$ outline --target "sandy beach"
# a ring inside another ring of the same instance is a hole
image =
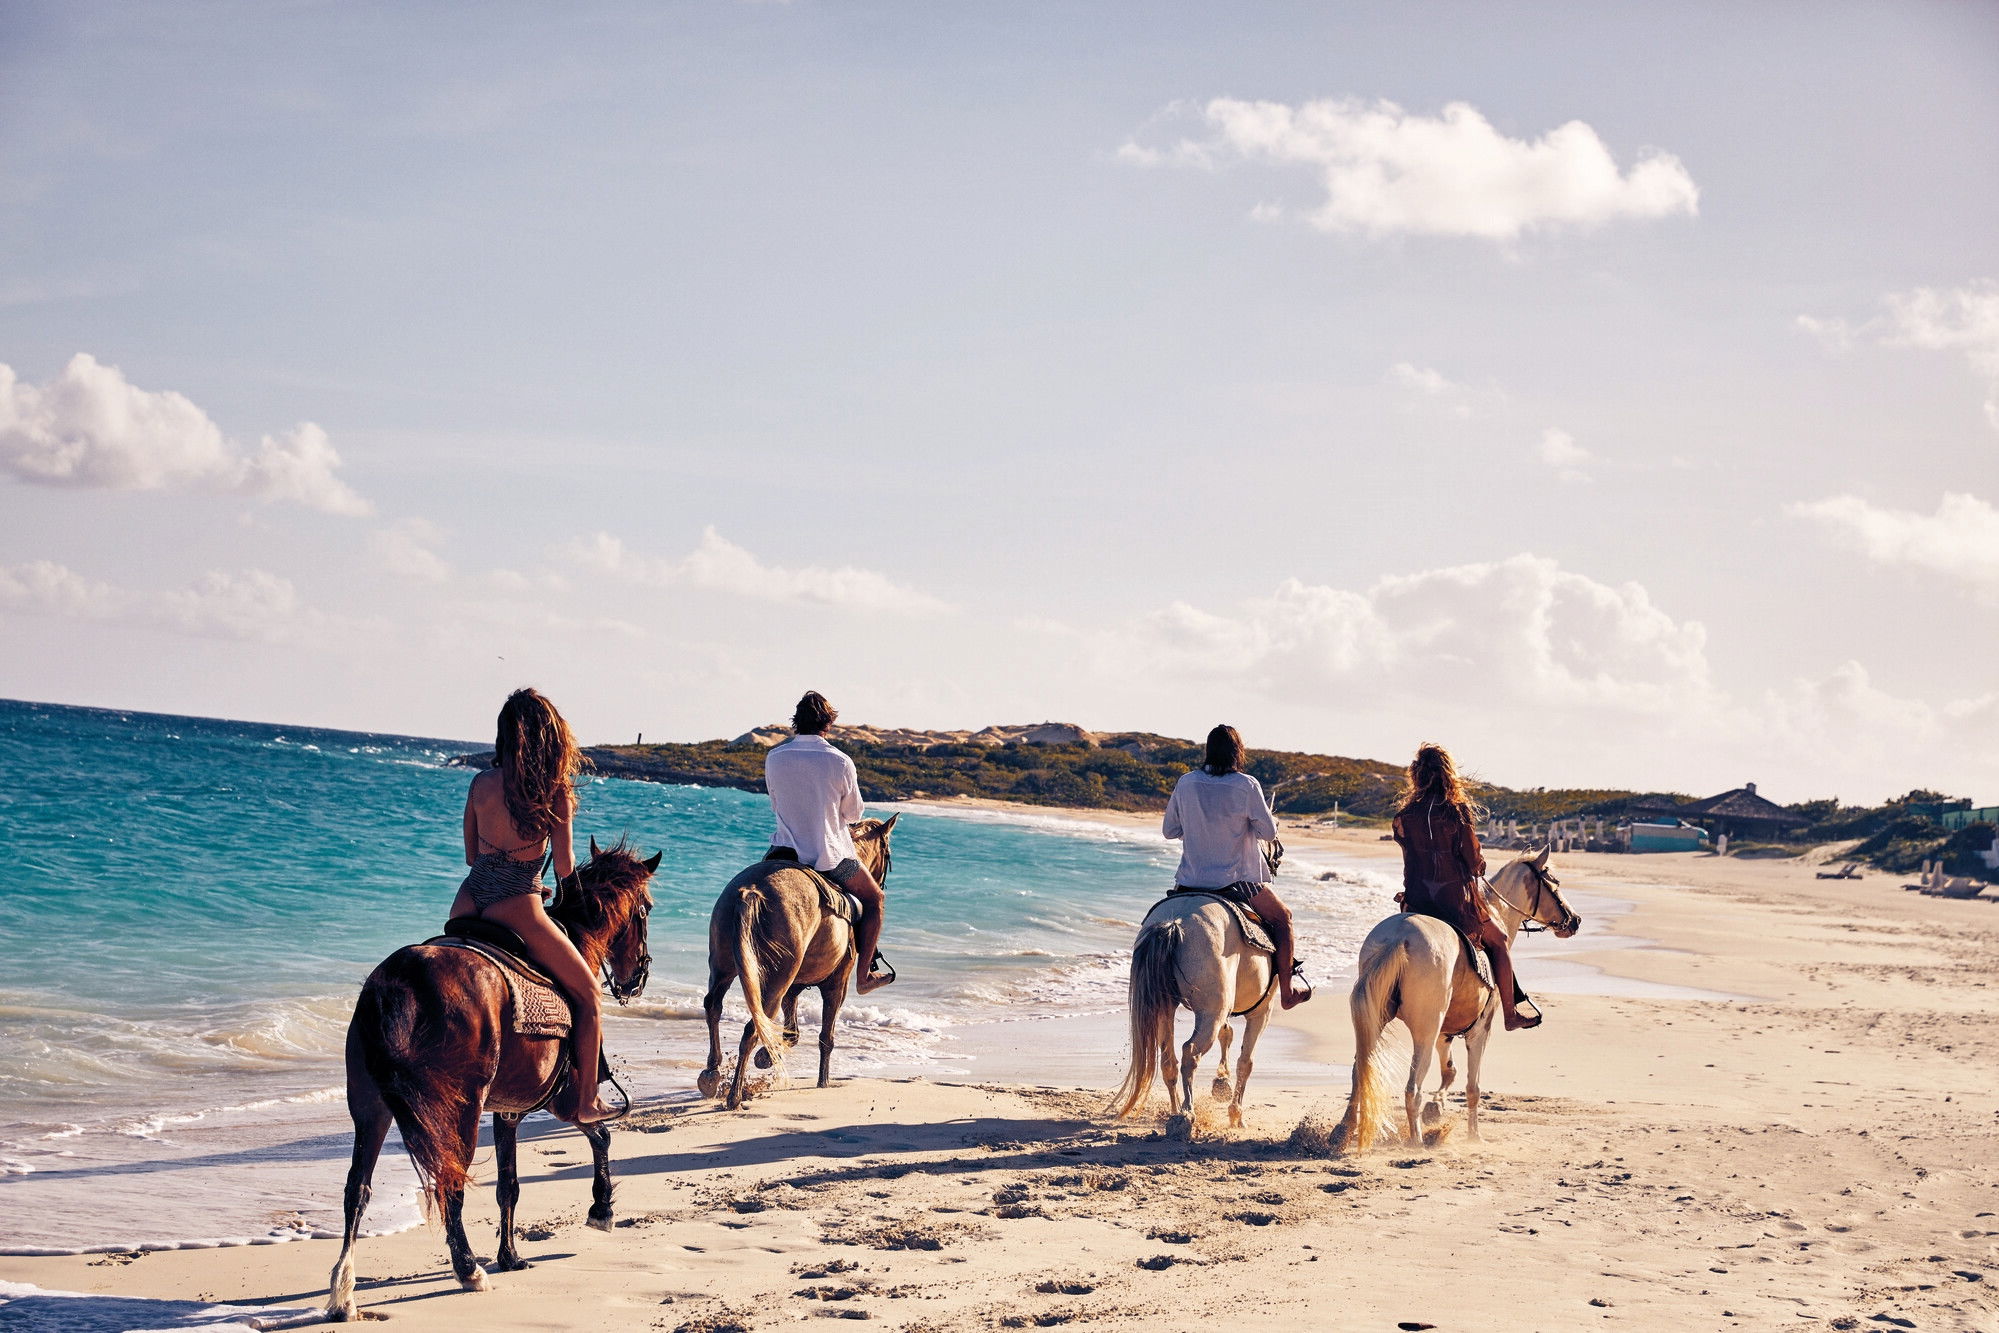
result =
[[[588,1151],[578,1135],[546,1125],[523,1151],[527,1271],[495,1276],[491,1293],[460,1293],[430,1228],[368,1240],[359,1251],[363,1311],[410,1329],[764,1329],[822,1317],[868,1319],[901,1331],[1077,1325],[1172,1330],[1248,1321],[1276,1329],[1999,1329],[1999,1155],[1993,1152],[1999,1024],[1999,908],[1908,894],[1887,876],[1820,882],[1810,861],[1574,855],[1555,860],[1565,888],[1617,903],[1606,933],[1535,949],[1572,967],[1544,989],[1542,1030],[1496,1038],[1488,1059],[1485,1139],[1331,1157],[1308,1130],[1339,1115],[1351,1042],[1344,995],[1353,960],[1313,959],[1319,999],[1281,1019],[1336,1081],[1301,1087],[1258,1073],[1240,1132],[1213,1126],[1192,1145],[1163,1138],[1156,1119],[1108,1120],[1099,1111],[1123,1053],[1106,1049],[1095,1088],[849,1079],[821,1092],[799,1081],[733,1114],[693,1100],[651,1106],[615,1136],[618,1222],[608,1234],[585,1227]],[[265,1319],[320,1302],[336,1245],[321,1241],[227,1249],[0,1259],[0,1280],[100,1299],[21,1298],[0,1315],[36,1328],[159,1328],[216,1303],[259,1308]],[[1376,831],[1285,828],[1291,849],[1387,858]],[[491,1253],[490,1170],[467,1206],[476,1244]],[[1150,823],[1154,817],[1051,811],[1089,819]]]

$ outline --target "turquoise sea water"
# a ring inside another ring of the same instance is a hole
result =
[[[483,744],[0,702],[0,848],[7,871],[0,907],[0,1247],[114,1244],[313,1230],[332,1218],[346,1151],[339,1050],[353,994],[370,967],[397,946],[435,933],[463,870],[458,824],[468,773],[442,761]],[[1005,1023],[1060,1022],[1121,1009],[1126,954],[1137,919],[1170,881],[1175,854],[1159,839],[1077,821],[907,808],[897,831],[886,949],[902,973],[898,985],[844,1011],[839,1072],[1021,1074],[1017,1050],[1049,1043],[994,1037]],[[592,779],[584,785],[578,833],[664,852],[652,918],[653,980],[645,998],[616,1015],[607,1037],[640,1099],[687,1094],[706,1043],[699,1017],[707,916],[721,884],[760,853],[770,834],[767,801],[753,793]],[[1388,898],[1363,872],[1323,887],[1295,866],[1286,877],[1308,942],[1348,953]],[[1100,1082],[1115,1078],[1120,1051],[1103,1050]],[[87,1189],[89,1210],[64,1206]]]

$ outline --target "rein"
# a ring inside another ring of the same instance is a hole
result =
[[[1538,913],[1544,895],[1548,890],[1551,877],[1544,871],[1529,864],[1529,869],[1535,880],[1535,892],[1530,909],[1524,909],[1500,892],[1489,878],[1481,875],[1479,881],[1489,893],[1522,917],[1520,929],[1524,933],[1540,933],[1548,930],[1553,923],[1546,922],[1539,918]]]

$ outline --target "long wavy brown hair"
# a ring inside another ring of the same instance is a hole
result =
[[[1427,741],[1420,745],[1409,767],[1398,813],[1405,812],[1423,801],[1436,799],[1453,808],[1469,823],[1475,824],[1481,812],[1479,807],[1467,794],[1450,752],[1440,745]]]
[[[532,688],[520,688],[507,698],[498,716],[494,766],[502,771],[504,802],[519,835],[532,840],[547,838],[570,817],[575,805],[573,779],[582,767],[582,757],[569,726],[549,700]]]

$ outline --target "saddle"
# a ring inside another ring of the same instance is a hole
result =
[[[1463,930],[1453,925],[1454,930],[1469,961],[1479,980],[1488,990],[1496,992],[1498,988],[1493,972],[1491,961],[1485,950],[1477,945]]]
[[[568,1038],[572,1031],[572,1016],[568,1000],[549,977],[532,963],[526,946],[516,933],[494,922],[474,916],[460,916],[447,922],[444,934],[423,942],[430,945],[466,949],[496,963],[509,988],[513,1031],[525,1037]]]
[[[1224,905],[1233,915],[1248,948],[1274,955],[1276,947],[1262,925],[1260,917],[1246,905],[1224,892],[1194,888],[1175,887],[1159,902],[1163,903],[1177,897],[1199,896],[1211,899]]]

